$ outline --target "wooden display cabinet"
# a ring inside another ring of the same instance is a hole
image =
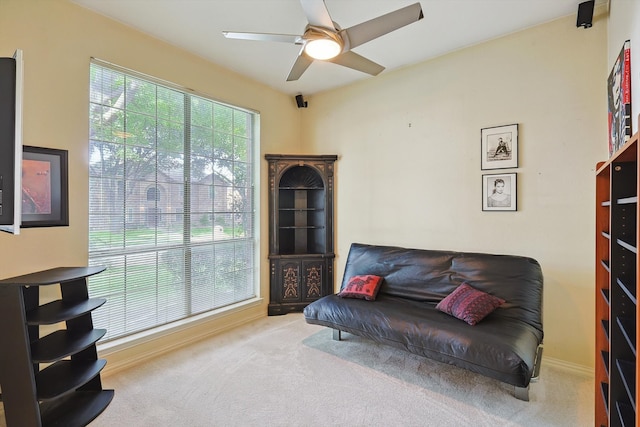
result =
[[[266,158],[269,166],[269,249],[270,271],[270,301],[268,309],[268,315],[278,315],[301,310],[312,301],[334,292],[333,263],[335,258],[333,240],[333,204],[334,164],[337,159],[336,155],[279,155],[267,154]]]

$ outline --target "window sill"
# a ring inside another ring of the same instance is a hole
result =
[[[97,345],[99,356],[108,360],[104,371],[106,375],[125,369],[149,359],[231,329],[265,316],[266,312],[263,307],[264,299],[258,297],[235,304],[216,310],[194,316],[102,344]],[[242,312],[246,315],[239,316]]]

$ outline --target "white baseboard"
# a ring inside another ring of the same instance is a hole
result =
[[[545,365],[549,366],[569,372],[575,374],[592,378],[595,377],[595,372],[594,368],[582,365],[576,364],[562,360],[543,356],[541,364],[541,369],[544,369]]]
[[[158,356],[235,328],[266,316],[262,300],[256,300],[249,303],[229,308],[220,312],[190,319],[130,337],[103,344],[98,346],[99,357],[107,359],[107,364],[101,375],[106,377],[144,362]],[[595,377],[594,368],[569,362],[551,357],[543,356],[541,364],[542,371],[547,366],[575,374],[591,378]]]

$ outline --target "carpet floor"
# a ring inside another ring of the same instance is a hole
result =
[[[545,365],[543,358],[540,380],[530,386],[530,402],[516,400],[511,386],[449,365],[433,361],[345,333],[342,341],[333,341],[330,329],[306,324],[301,314],[293,313],[283,316],[268,317],[162,356],[130,369],[103,377],[103,387],[116,389],[113,402],[91,425],[95,427],[131,426],[142,427],[180,426],[199,427],[222,426],[263,426],[267,427],[310,426],[585,426],[593,426],[593,378]]]

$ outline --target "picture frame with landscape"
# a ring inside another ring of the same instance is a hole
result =
[[[23,146],[22,175],[22,228],[36,227],[69,226],[68,210],[68,152],[64,150],[27,146]]]

